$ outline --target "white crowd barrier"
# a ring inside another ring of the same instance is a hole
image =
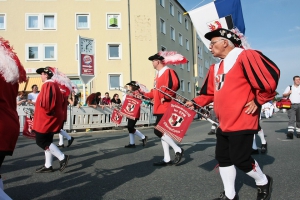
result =
[[[83,106],[79,108],[75,107],[68,107],[67,112],[67,120],[64,125],[64,129],[69,131],[73,130],[93,128],[103,128],[107,127],[126,126],[127,124],[127,118],[123,117],[121,124],[117,125],[111,121],[111,116],[113,109],[106,107],[104,109],[100,108],[95,109],[90,107]],[[137,125],[149,125],[155,123],[155,116],[153,116],[152,111],[149,107],[141,107],[140,119],[137,121]],[[23,129],[26,115],[23,110],[24,106],[17,106],[17,111],[19,116],[20,126],[20,132],[23,132]],[[27,107],[33,108],[31,105]]]

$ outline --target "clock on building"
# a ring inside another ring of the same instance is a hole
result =
[[[92,39],[84,38],[80,38],[80,51],[81,53],[90,54],[94,54],[94,40]]]

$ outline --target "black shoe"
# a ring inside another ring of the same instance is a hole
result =
[[[260,186],[256,186],[258,187],[257,200],[269,200],[271,198],[272,186],[273,182],[273,178],[267,175],[266,176],[268,180],[268,183],[266,185]]]
[[[181,152],[182,153],[176,152],[175,157],[173,162],[175,165],[179,163],[181,161],[184,151],[185,150],[181,148]]]
[[[144,139],[142,139],[143,146],[146,146],[148,138],[146,135]]]
[[[267,152],[267,142],[266,144],[262,144],[261,147],[261,153],[263,153],[263,154]]]
[[[58,143],[57,147],[62,148],[64,148],[64,144],[60,145]]]
[[[70,140],[68,140],[68,144],[67,147],[70,147],[74,140],[74,138],[72,136]]]
[[[172,161],[166,162],[164,160],[157,162],[153,163],[153,166],[169,166],[173,165],[173,162]]]
[[[300,133],[297,133],[297,138],[300,138]]]
[[[208,135],[215,135],[215,133],[216,135],[215,130],[210,130],[212,131],[208,132]]]
[[[224,190],[222,193],[221,191],[219,198],[213,199],[216,200],[230,200],[225,194]],[[231,200],[239,200],[239,197],[237,193],[234,198]]]
[[[287,139],[293,139],[293,132],[288,132],[287,135]]]
[[[259,154],[259,153],[258,149],[252,149],[251,155],[252,154]]]
[[[136,147],[135,144],[129,144],[124,146],[126,147],[124,148],[135,148]]]
[[[69,159],[69,155],[65,155],[65,158],[61,161],[60,162],[60,169],[58,170],[62,171],[67,167]]]
[[[54,171],[51,165],[49,168],[48,168],[44,166],[43,166],[39,168],[37,168],[35,172],[38,173],[44,173],[53,172]]]

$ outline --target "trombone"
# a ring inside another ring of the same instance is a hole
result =
[[[218,123],[212,120],[208,117],[204,115],[201,111],[206,111],[204,112],[209,113],[209,111],[208,111],[199,105],[192,101],[181,95],[169,88],[165,86],[161,86],[160,88],[154,88],[163,94],[167,96],[173,100],[186,107],[188,107],[185,104],[184,102],[185,102],[188,101],[192,102],[194,106],[196,106],[200,108],[200,111],[195,109],[188,108],[194,111],[200,115],[212,124],[212,125],[216,127],[216,129],[215,129],[216,131],[219,125]],[[163,89],[167,90],[176,94],[176,97],[179,96],[182,100],[179,99],[177,98],[172,97],[171,95],[163,91]],[[183,100],[185,101],[183,102],[182,99]]]

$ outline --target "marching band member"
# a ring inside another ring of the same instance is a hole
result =
[[[148,138],[148,137],[142,134],[139,130],[135,129],[135,125],[140,116],[140,106],[138,112],[139,113],[136,119],[133,119],[127,118],[128,121],[127,126],[129,134],[129,138],[130,140],[129,144],[124,147],[127,148],[135,148],[135,136],[139,136],[142,140],[143,146],[147,146],[146,145]],[[139,91],[140,87],[136,81],[130,81],[132,82],[125,84],[128,86],[128,90],[131,92]]]
[[[219,121],[219,127],[217,131],[216,155],[216,159],[219,163],[219,170],[224,186],[224,190],[218,199],[238,199],[238,195],[235,190],[236,167],[243,171],[248,175],[254,179],[258,188],[257,197],[258,200],[270,199],[273,179],[269,176],[264,174],[256,161],[251,157],[253,138],[253,134],[257,133],[259,126],[259,107],[266,102],[272,100],[276,94],[276,89],[280,75],[280,71],[274,63],[260,52],[254,50],[248,49],[243,36],[237,29],[229,30],[220,28],[205,34],[205,38],[211,41],[209,47],[213,56],[221,59],[220,63],[215,64],[211,66],[199,96],[192,99],[202,107],[214,101],[215,112]],[[188,102],[186,106],[193,106],[193,102]],[[233,105],[231,99],[238,99]]]
[[[64,120],[64,114],[63,109],[66,109],[63,105],[64,98],[57,83],[50,79],[54,73],[54,69],[50,67],[46,67],[44,68],[40,68],[36,70],[37,74],[41,74],[41,78],[43,83],[42,88],[36,102],[35,107],[33,128],[32,132],[36,134],[36,144],[44,150],[45,154],[45,165],[37,169],[36,168],[36,173],[40,173],[53,172],[52,163],[53,155],[59,159],[60,163],[60,171],[64,170],[68,164],[69,156],[64,154],[59,150],[57,146],[53,144],[53,137],[55,133],[59,133]]]
[[[169,88],[174,91],[177,91],[180,87],[180,83],[176,72],[172,69],[165,65],[172,64],[187,63],[186,58],[179,54],[174,54],[180,57],[180,63],[177,59],[174,59],[178,62],[173,63],[171,60],[172,55],[169,55],[170,52],[162,51],[148,58],[152,63],[153,67],[157,70],[157,75],[155,79],[154,88],[160,88],[161,86],[165,86]],[[172,138],[154,128],[154,134],[161,138],[161,141],[164,152],[164,157],[161,161],[153,163],[154,166],[166,166],[174,164],[178,164],[181,160],[183,155],[184,150],[175,143]],[[153,115],[156,116],[156,120],[155,125],[157,125],[166,111],[170,105],[171,99],[157,90],[153,89],[149,92],[144,94],[144,96],[150,99],[154,99],[153,111]],[[175,153],[175,157],[173,161],[171,160],[170,155],[169,149],[170,145],[172,147]],[[164,89],[166,93],[173,97],[177,97],[175,93]]]
[[[26,73],[19,59],[16,54],[10,46],[9,42],[0,36],[0,83],[1,87],[0,94],[0,143],[0,170],[6,155],[12,156],[19,134],[20,125],[17,110],[16,100],[18,93],[19,83],[26,81]],[[4,192],[3,182],[0,173],[0,200],[10,200],[12,199]]]

